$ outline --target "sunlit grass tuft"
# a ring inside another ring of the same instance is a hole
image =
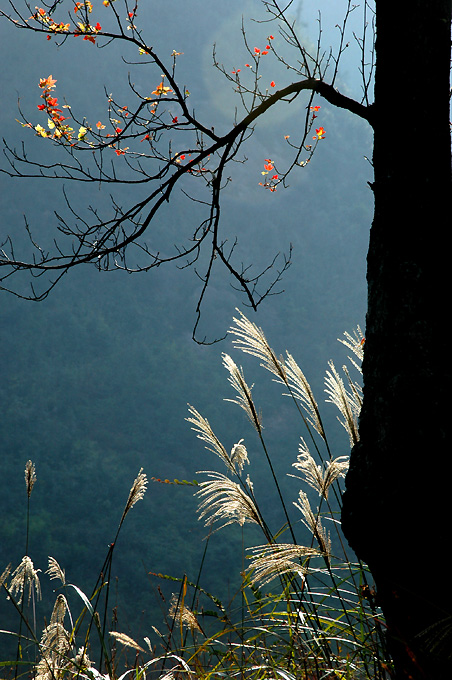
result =
[[[329,443],[320,408],[306,377],[291,354],[278,358],[268,343],[262,330],[240,313],[230,330],[235,348],[257,358],[275,382],[283,387],[283,396],[290,396],[304,432],[288,474],[300,483],[296,498],[284,498],[262,427],[262,417],[241,367],[227,354],[223,354],[223,364],[236,397],[228,399],[244,410],[263,450],[269,477],[275,486],[284,518],[284,526],[273,526],[274,512],[267,516],[268,504],[259,502],[260,494],[248,471],[251,455],[244,438],[224,446],[205,417],[190,405],[187,421],[214,460],[224,465],[224,469],[198,472],[199,479],[185,486],[195,486],[199,517],[209,529],[205,544],[204,558],[212,541],[221,540],[217,533],[230,524],[237,524],[245,541],[245,525],[251,523],[263,539],[256,545],[238,545],[244,559],[240,588],[227,605],[202,588],[202,563],[196,576],[153,574],[177,587],[166,604],[165,628],[149,623],[149,637],[138,640],[110,625],[109,610],[111,567],[116,541],[128,513],[146,492],[148,479],[141,469],[133,482],[112,543],[90,596],[68,581],[65,571],[52,556],[45,574],[63,590],[49,608],[50,618],[41,629],[29,614],[30,605],[41,593],[38,571],[27,554],[16,569],[5,568],[0,583],[20,617],[18,640],[17,660],[5,663],[17,678],[25,669],[37,680],[62,680],[67,677],[85,680],[124,680],[129,676],[141,680],[150,677],[165,680],[198,679],[203,680],[246,679],[255,680],[320,680],[326,678],[383,680],[391,677],[391,662],[385,646],[384,624],[367,567],[348,554],[339,519],[343,482],[348,466],[348,456],[334,454]],[[339,418],[347,433],[350,446],[358,440],[357,420],[361,406],[361,386],[351,378],[351,369],[359,375],[365,340],[359,328],[352,334],[345,333],[341,343],[353,352],[350,371],[344,366],[343,377],[329,361],[325,382],[326,399],[339,410]],[[25,472],[27,495],[27,547],[31,492],[36,481],[35,466],[28,460]],[[69,605],[68,592],[76,595],[77,613]],[[23,646],[35,650],[24,662]]]

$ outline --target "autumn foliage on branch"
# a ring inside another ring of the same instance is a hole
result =
[[[240,67],[226,67],[219,63],[214,49],[213,64],[233,86],[245,113],[224,135],[217,134],[211,121],[204,123],[191,106],[190,91],[177,80],[177,63],[184,55],[175,49],[166,55],[156,53],[139,26],[139,3],[130,4],[128,0],[64,1],[41,7],[13,4],[10,15],[0,9],[0,17],[6,18],[18,28],[40,33],[60,46],[71,38],[88,42],[86,49],[106,48],[112,42],[125,44],[133,49],[139,62],[150,69],[150,91],[141,91],[130,82],[130,102],[117,102],[113,94],[107,94],[107,114],[99,113],[97,123],[75,113],[70,103],[60,105],[56,92],[57,79],[52,75],[40,78],[41,102],[36,105],[42,117],[39,122],[22,111],[20,123],[44,140],[62,148],[61,160],[56,163],[31,160],[26,154],[6,144],[6,155],[9,165],[3,171],[12,176],[33,177],[139,187],[143,198],[124,208],[113,202],[113,214],[105,219],[94,210],[89,221],[74,206],[69,205],[70,218],[58,217],[59,238],[54,251],[48,252],[39,246],[27,222],[26,227],[33,253],[30,258],[20,257],[16,252],[11,235],[4,236],[0,259],[0,282],[3,288],[20,296],[37,300],[44,299],[67,271],[76,265],[90,263],[102,270],[146,271],[167,262],[178,262],[184,267],[196,262],[202,252],[207,254],[207,263],[201,276],[203,284],[197,307],[198,321],[204,295],[212,275],[214,261],[220,261],[244,293],[253,309],[272,292],[290,263],[290,252],[277,267],[277,256],[261,271],[252,274],[248,263],[238,265],[236,261],[236,240],[231,244],[220,234],[220,196],[230,179],[225,171],[237,157],[242,145],[252,134],[256,121],[272,107],[281,103],[289,104],[303,92],[307,92],[306,111],[297,141],[282,133],[281,138],[292,152],[292,160],[282,168],[274,158],[264,158],[262,168],[250,172],[250,180],[273,193],[286,185],[288,175],[295,169],[308,166],[317,146],[326,138],[325,128],[318,124],[320,105],[313,102],[315,95],[371,121],[372,107],[367,98],[370,77],[363,74],[363,99],[360,103],[339,93],[335,84],[348,17],[353,8],[350,2],[345,16],[338,53],[321,54],[320,40],[312,53],[300,43],[294,24],[288,20],[276,0],[264,2],[271,23],[279,31],[266,36],[261,46],[249,45],[243,28],[243,38],[249,60]],[[162,206],[167,203],[183,176],[203,183],[207,198],[201,201],[205,208],[205,218],[188,234],[183,234],[173,253],[163,255],[150,247],[145,238],[147,230]],[[290,82],[267,81],[262,75],[263,59],[285,64]],[[26,271],[32,276],[28,292],[19,291],[10,284],[11,275]],[[292,64],[281,53],[283,43],[293,49],[296,55]]]

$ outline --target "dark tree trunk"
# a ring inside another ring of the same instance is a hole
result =
[[[343,529],[355,553],[370,566],[388,626],[388,638],[396,662],[397,678],[452,679],[452,595],[448,554],[451,531],[450,469],[452,456],[452,422],[448,319],[450,308],[450,260],[448,240],[451,227],[451,158],[449,116],[450,0],[413,0],[402,2],[377,1],[377,27],[374,132],[375,213],[370,236],[368,259],[368,308],[363,368],[364,400],[360,421],[360,442],[352,452],[343,509]]]

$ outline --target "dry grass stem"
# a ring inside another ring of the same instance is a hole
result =
[[[35,676],[35,680],[54,680],[61,677],[62,673],[62,670],[60,666],[60,657],[56,655],[42,658],[36,666]]]

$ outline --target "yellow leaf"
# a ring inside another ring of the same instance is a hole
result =
[[[39,135],[43,137],[47,137],[48,135],[47,131],[40,125],[38,124],[39,125],[35,126],[35,129],[38,134]]]
[[[78,136],[78,140],[83,141],[88,131],[88,130],[86,127],[82,126],[79,129]]]

